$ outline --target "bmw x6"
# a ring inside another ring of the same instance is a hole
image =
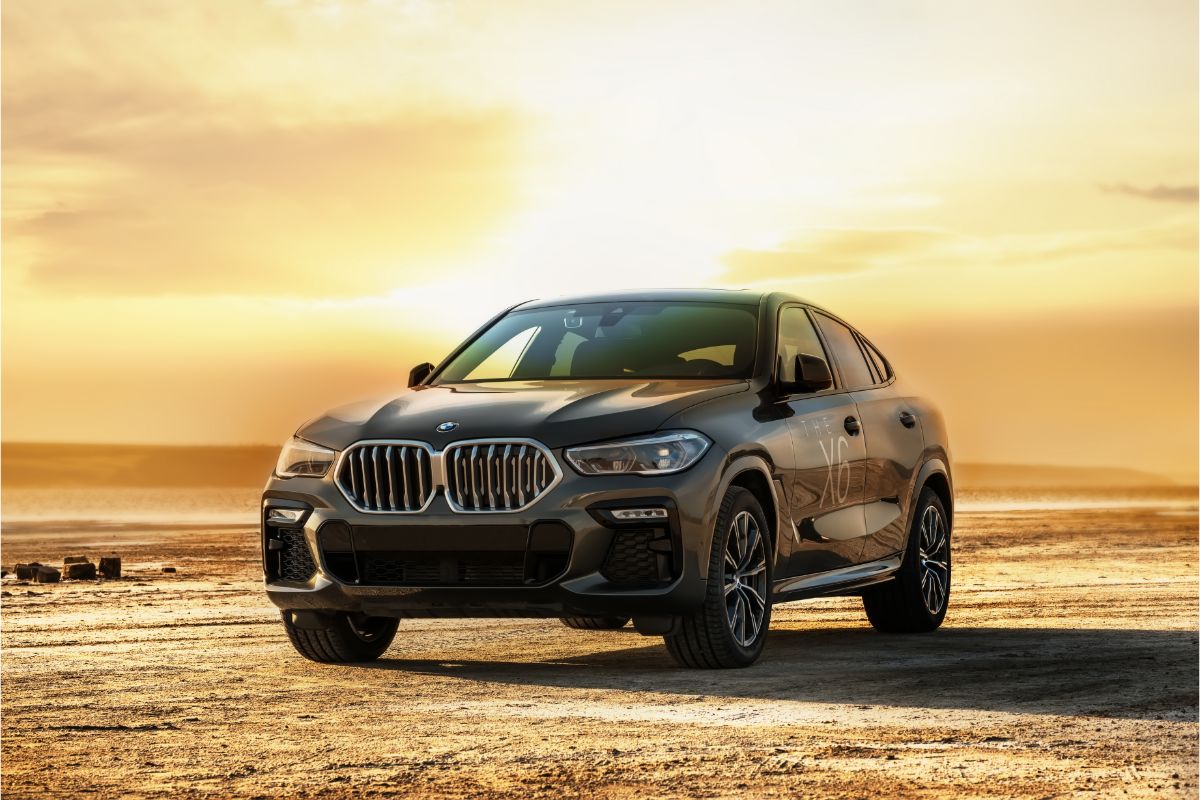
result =
[[[953,498],[950,455],[943,418],[931,402],[914,394],[881,350],[845,320],[800,298],[777,292],[672,290],[608,294],[521,303],[488,321],[439,364],[417,365],[399,394],[334,410],[302,426],[284,447],[262,498],[262,543],[266,590],[299,654],[324,663],[379,658],[395,639],[402,617],[557,617],[572,629],[605,630],[632,624],[642,634],[663,637],[671,657],[690,668],[740,667],[753,663],[765,648],[773,603],[829,595],[860,595],[870,624],[886,632],[928,632],[943,623],[950,593]]]

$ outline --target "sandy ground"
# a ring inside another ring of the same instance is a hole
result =
[[[695,672],[673,667],[660,642],[632,632],[589,633],[538,620],[406,621],[385,660],[370,666],[320,666],[296,657],[259,586],[256,534],[250,530],[122,528],[81,533],[30,524],[4,531],[4,561],[60,562],[63,555],[114,550],[124,555],[127,577],[121,581],[37,586],[3,582],[3,797],[216,797],[420,795],[542,797],[1197,797],[1197,520],[1194,511],[1063,511],[960,514],[955,535],[955,586],[947,624],[936,634],[910,637],[876,635],[852,597],[779,606],[764,659],[747,671]]]

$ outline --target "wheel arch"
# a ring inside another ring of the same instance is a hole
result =
[[[744,455],[733,460],[726,469],[719,490],[718,499],[724,496],[730,487],[736,486],[752,493],[762,507],[767,520],[770,539],[774,558],[778,559],[780,547],[781,513],[783,506],[780,498],[781,492],[767,462],[758,455]]]
[[[954,506],[953,484],[947,464],[941,458],[931,458],[923,464],[914,483],[914,489],[910,505],[909,522],[909,528],[911,532],[912,517],[916,507],[916,502],[924,488],[929,488],[937,494],[946,511],[949,523],[953,528]]]
[[[952,518],[954,501],[948,477],[945,472],[933,472],[927,478],[923,484],[922,489],[929,488],[937,494],[943,505],[946,510],[948,516]]]

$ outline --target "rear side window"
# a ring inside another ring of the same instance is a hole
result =
[[[818,313],[817,318],[822,332],[832,351],[837,363],[844,389],[851,390],[868,387],[876,383],[875,379],[862,351],[859,347],[855,334],[849,327],[833,319]]]
[[[781,312],[778,342],[778,354],[782,360],[782,380],[791,381],[795,379],[795,357],[801,354],[813,355],[828,360],[815,329],[806,311],[798,307],[788,307]]]
[[[859,337],[859,341],[862,347],[873,367],[877,375],[877,382],[882,383],[888,380],[890,376],[886,361],[878,351],[871,344],[861,337]]]

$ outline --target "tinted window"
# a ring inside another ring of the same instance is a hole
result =
[[[818,336],[806,311],[797,307],[784,308],[781,314],[778,342],[778,353],[782,360],[782,380],[789,381],[795,380],[795,357],[801,354],[813,355],[828,360]]]
[[[879,382],[885,382],[890,376],[886,362],[878,351],[869,343],[860,338],[860,342],[863,348],[874,367],[879,377]]]
[[[475,380],[490,376],[511,376],[515,369],[518,362],[540,329],[536,327],[531,327],[518,332],[493,352],[466,376],[466,380]]]
[[[818,314],[819,324],[823,333],[833,352],[840,372],[844,389],[856,389],[873,385],[875,381],[852,330],[843,324],[826,316]]]
[[[511,312],[486,330],[447,365],[434,383],[470,381],[535,380],[585,378],[749,378],[753,367],[757,325],[756,307],[705,303],[630,302],[626,303],[594,303]]]

